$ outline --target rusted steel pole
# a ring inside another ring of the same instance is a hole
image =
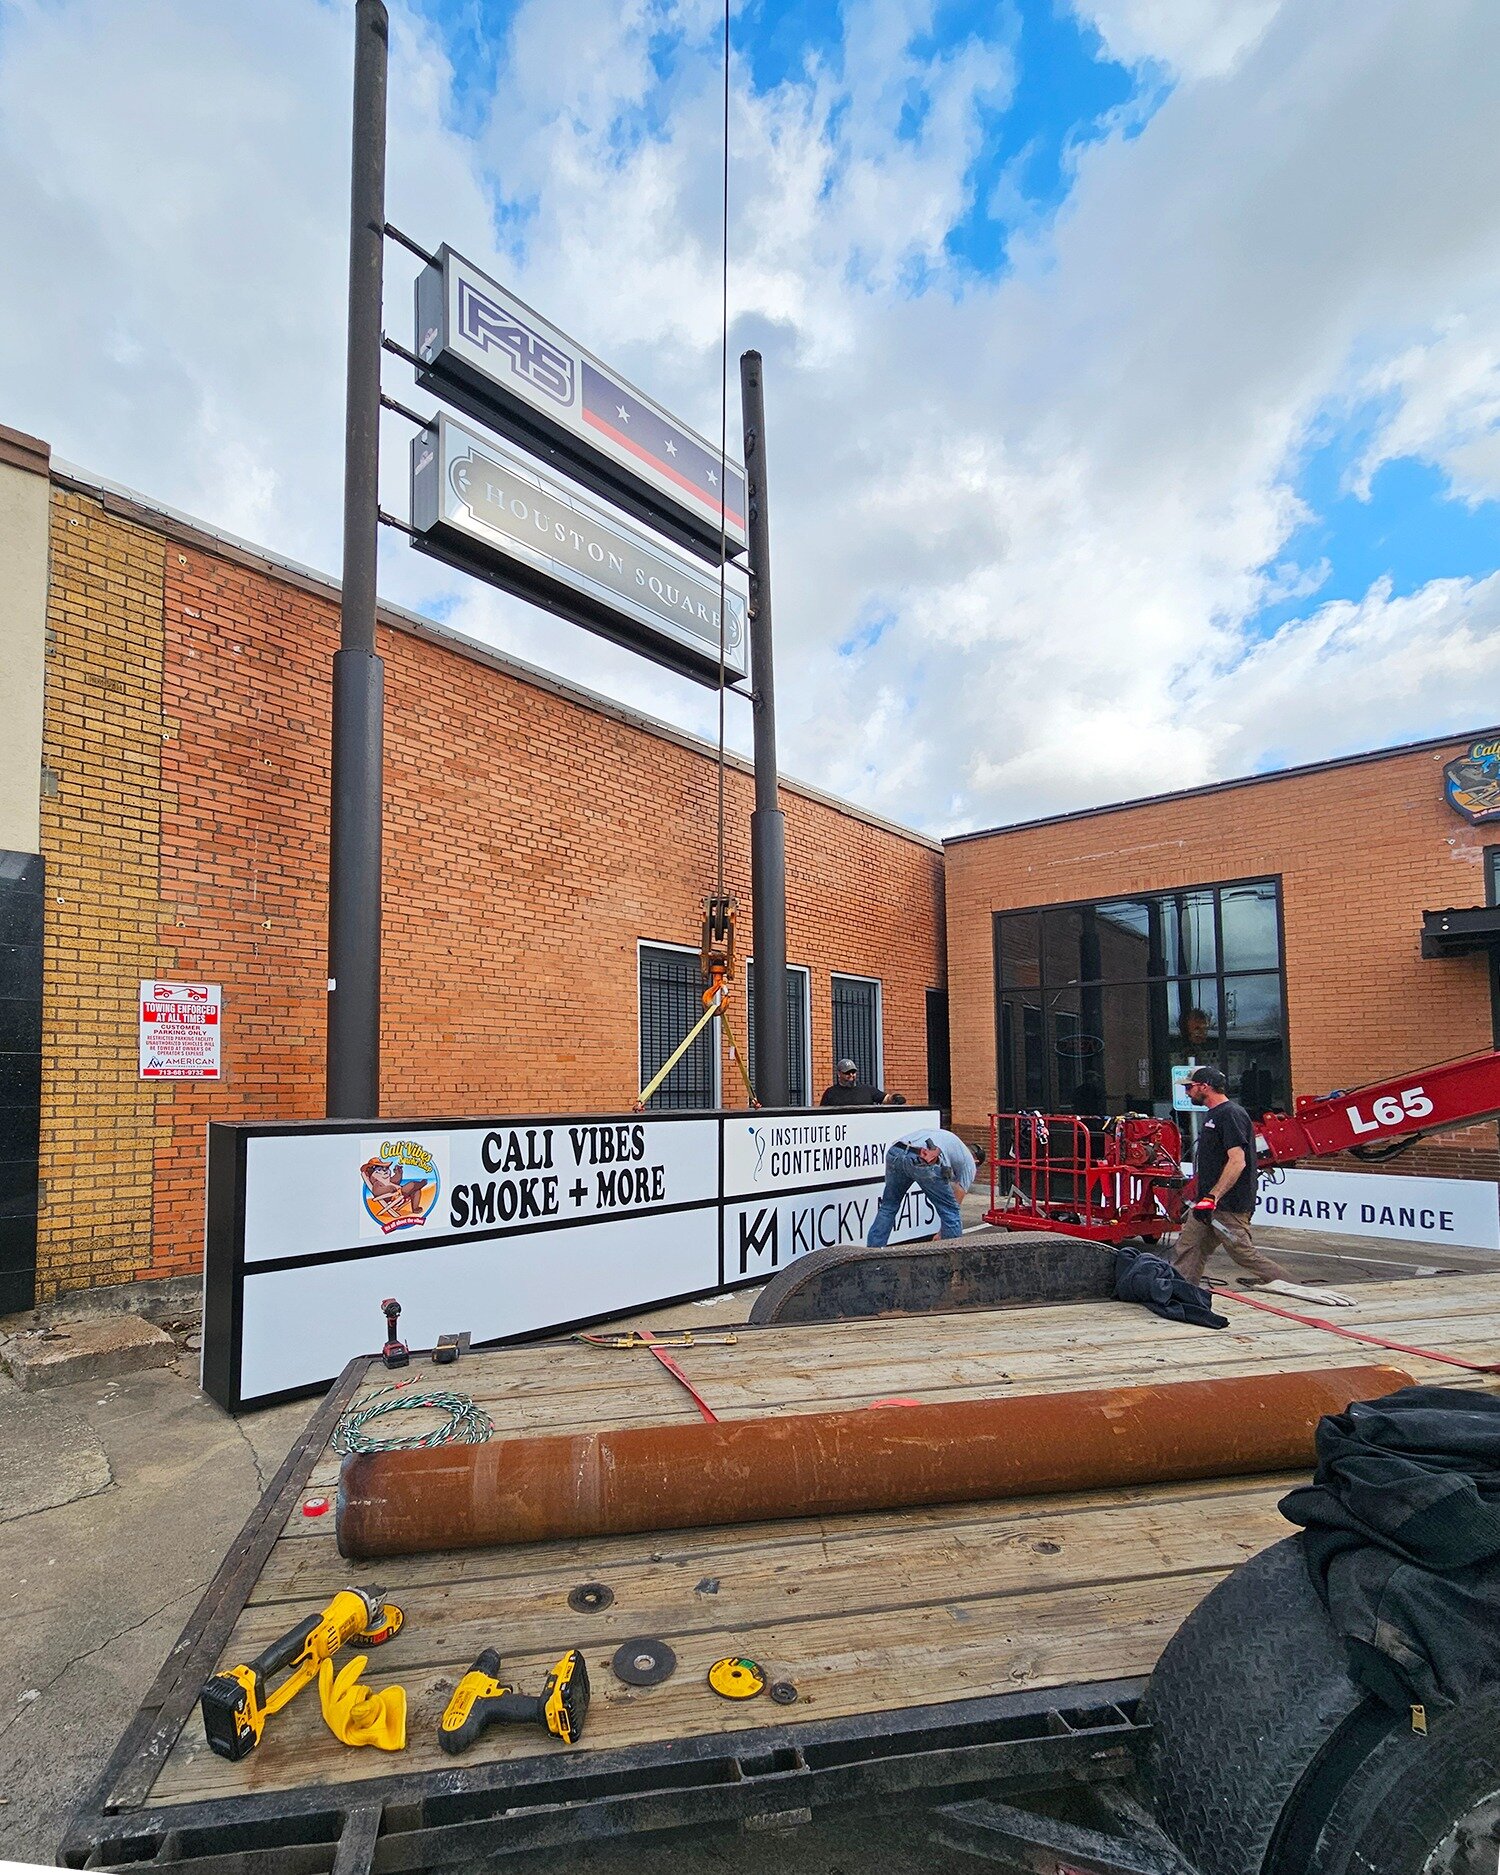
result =
[[[1411,1383],[1407,1374],[1383,1367],[1365,1367],[781,1417],[673,1424],[349,1456],[341,1469],[337,1513],[338,1546],[346,1557],[363,1558],[581,1536],[721,1525],[1292,1469],[1312,1465],[1318,1419]]]

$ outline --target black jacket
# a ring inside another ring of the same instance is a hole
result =
[[[1416,1385],[1324,1418],[1316,1431],[1318,1465],[1313,1482],[1290,1493],[1279,1505],[1287,1519],[1304,1527],[1303,1544],[1311,1580],[1348,1648],[1351,1676],[1392,1706],[1455,1703],[1500,1683],[1500,1397],[1475,1391]]]
[[[1115,1251],[1114,1290],[1116,1298],[1139,1303],[1163,1318],[1216,1329],[1228,1326],[1228,1319],[1212,1311],[1210,1292],[1189,1283],[1160,1255],[1120,1247]]]
[[[883,1090],[866,1084],[857,1083],[846,1085],[836,1081],[825,1090],[819,1101],[821,1107],[880,1105],[884,1102]]]

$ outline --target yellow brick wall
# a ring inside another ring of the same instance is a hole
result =
[[[131,1280],[146,1272],[152,1261],[152,1188],[156,1089],[136,1077],[138,979],[168,963],[158,943],[161,787],[164,541],[107,513],[95,499],[53,490],[43,760],[57,787],[42,802],[42,848],[46,863],[41,1164],[44,1198],[38,1225],[37,1295]]]

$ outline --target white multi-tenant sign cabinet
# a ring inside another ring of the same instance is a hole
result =
[[[865,1239],[881,1193],[886,1148],[905,1132],[939,1123],[931,1110],[905,1109],[603,1115],[210,1126],[203,1386],[231,1411],[329,1384],[351,1357],[378,1350],[383,1337],[380,1304],[389,1295],[401,1301],[401,1332],[413,1348],[429,1347],[444,1333],[468,1331],[476,1343],[516,1339],[760,1280],[814,1247]],[[914,1186],[899,1212],[893,1242],[932,1235],[939,1220]]]

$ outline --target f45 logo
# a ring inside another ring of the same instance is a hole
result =
[[[574,399],[574,369],[572,357],[534,332],[511,313],[460,278],[458,289],[458,318],[461,335],[485,351],[497,350],[506,354],[513,372],[545,395],[568,407]]]
[[[1357,1105],[1351,1103],[1346,1111],[1353,1131],[1360,1136],[1382,1129],[1400,1126],[1404,1121],[1424,1119],[1434,1112],[1434,1104],[1420,1085],[1374,1099],[1369,1119],[1362,1115]]]

